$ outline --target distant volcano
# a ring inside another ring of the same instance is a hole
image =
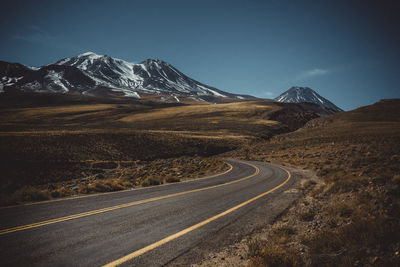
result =
[[[277,97],[274,100],[278,102],[293,103],[313,103],[318,105],[325,110],[327,114],[331,114],[344,111],[338,107],[334,104],[325,98],[320,95],[309,87],[302,87],[294,86]]]

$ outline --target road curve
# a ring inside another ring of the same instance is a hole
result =
[[[282,168],[265,163],[233,160],[225,160],[232,165],[232,170],[224,174],[210,178],[163,186],[80,198],[0,209],[0,255],[3,266],[110,266],[120,265],[135,266],[160,266],[169,262],[241,216],[250,216],[249,211],[262,199],[266,199],[271,192],[278,193],[289,185],[290,173]]]

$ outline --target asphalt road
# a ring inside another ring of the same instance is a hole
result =
[[[167,264],[232,222],[243,216],[251,216],[250,210],[271,193],[277,194],[290,185],[290,174],[283,169],[266,163],[226,160],[233,166],[230,171],[220,176],[163,186],[65,200],[4,208],[0,208],[0,258],[2,266],[96,266],[121,264],[128,266],[158,266]]]

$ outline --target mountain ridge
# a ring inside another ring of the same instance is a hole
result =
[[[104,55],[99,55],[93,52],[87,52],[74,57],[61,59],[54,63],[37,68],[30,67],[17,63],[11,63],[0,61],[0,91],[20,91],[62,93],[76,92],[90,95],[115,94],[120,96],[141,98],[141,94],[180,96],[191,98],[200,101],[206,101],[210,98],[232,98],[241,99],[252,98],[251,96],[229,93],[207,85],[193,79],[184,74],[167,62],[157,59],[148,59],[138,63],[134,63]]]

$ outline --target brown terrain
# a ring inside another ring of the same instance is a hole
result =
[[[302,128],[294,132],[276,136],[269,141],[249,146],[226,154],[228,156],[271,162],[278,162],[287,166],[298,167],[315,171],[317,176],[303,184],[301,198],[272,224],[265,225],[264,229],[230,247],[224,249],[203,261],[202,265],[240,266],[244,265],[253,266],[398,266],[400,258],[400,100],[383,100],[373,105],[364,107],[352,111],[312,120]],[[236,255],[245,255],[240,258]]]
[[[317,115],[296,104],[280,104],[264,100],[215,104],[205,102],[167,103],[157,102],[150,99],[138,100],[93,98],[81,96],[38,95],[16,96],[3,95],[0,101],[0,165],[3,171],[0,190],[2,206],[25,201],[33,201],[79,194],[120,190],[141,186],[155,185],[167,182],[176,182],[183,178],[192,178],[205,176],[224,171],[228,166],[215,158],[215,156],[261,140],[265,140],[278,133],[291,131],[303,125]]]
[[[267,225],[230,249],[224,248],[204,260],[200,265],[254,266],[396,266],[400,260],[400,100],[383,100],[373,105],[321,118],[301,105],[277,103],[265,100],[221,103],[162,103],[149,99],[141,100],[97,99],[74,96],[68,98],[49,96],[45,102],[42,97],[33,96],[34,101],[17,100],[4,95],[0,102],[0,164],[2,171],[0,192],[3,205],[97,192],[106,192],[179,181],[185,178],[195,178],[222,172],[229,167],[218,158],[227,157],[277,163],[316,174],[313,178],[302,183],[300,198],[271,224]]]

